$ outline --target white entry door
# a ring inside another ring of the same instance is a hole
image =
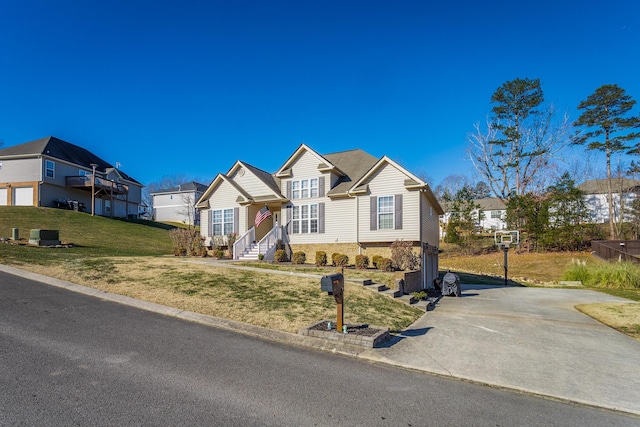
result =
[[[13,206],[33,206],[33,188],[29,187],[19,188],[13,188]]]

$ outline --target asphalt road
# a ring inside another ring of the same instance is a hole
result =
[[[152,313],[64,290],[0,272],[0,425],[101,425],[306,426],[508,426],[523,425],[638,426],[640,419],[593,408],[553,401],[483,386],[268,341]]]

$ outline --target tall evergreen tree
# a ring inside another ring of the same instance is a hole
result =
[[[640,127],[640,117],[629,115],[636,101],[626,94],[624,89],[614,84],[601,86],[578,105],[578,109],[583,111],[573,125],[583,130],[574,137],[573,143],[581,145],[587,144],[587,149],[605,152],[607,181],[609,220],[609,232],[611,240],[615,238],[613,195],[611,167],[611,156],[615,154],[631,153],[640,154],[640,151],[637,144],[633,145],[632,142],[640,137],[640,133],[631,130]]]
[[[544,96],[539,79],[517,79],[506,82],[495,91],[491,98],[493,104],[491,117],[485,134],[476,124],[476,132],[468,136],[469,146],[467,154],[482,179],[490,186],[493,193],[505,202],[515,195],[521,196],[531,191],[533,186],[547,187],[538,183],[550,175],[544,173],[552,162],[553,156],[565,146],[566,116],[563,122],[557,122],[553,106],[542,107]]]

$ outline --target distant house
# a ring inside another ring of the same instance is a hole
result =
[[[200,211],[194,207],[196,203],[207,189],[206,185],[195,182],[189,182],[178,186],[161,190],[151,193],[153,218],[157,221],[176,222],[192,225],[200,225]]]
[[[591,222],[596,223],[609,223],[609,217],[607,179],[600,179],[586,181],[577,187],[585,194],[584,198],[591,215]],[[614,221],[620,222],[621,211],[625,212],[624,219],[629,220],[629,209],[631,202],[640,195],[640,180],[636,180],[625,178],[616,178],[612,180]]]
[[[84,148],[51,136],[0,150],[0,205],[56,207],[92,212],[92,190],[94,194],[95,204],[93,210],[96,215],[116,217],[137,217],[141,202],[142,184]],[[91,179],[95,167],[95,180]]]
[[[303,143],[284,162],[276,172],[269,173],[238,160],[228,172],[218,174],[196,205],[201,211],[201,233],[206,242],[213,242],[233,234],[238,236],[234,246],[234,257],[239,258],[258,253],[271,260],[276,249],[283,246],[290,246],[291,250],[305,252],[307,262],[313,262],[317,251],[324,251],[330,260],[333,253],[347,254],[352,264],[357,254],[389,256],[391,244],[397,240],[409,241],[423,262],[423,285],[432,283],[438,273],[438,217],[443,211],[427,183],[387,157],[377,158],[359,149],[322,155]]]
[[[506,216],[506,205],[501,199],[494,197],[489,197],[485,198],[477,199],[472,200],[474,204],[480,207],[471,212],[477,220],[477,227],[478,231],[487,232],[492,232],[507,229]],[[443,239],[446,234],[446,228],[453,212],[445,205],[445,212],[440,219],[440,237]]]

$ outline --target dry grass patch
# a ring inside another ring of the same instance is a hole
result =
[[[295,332],[319,320],[336,318],[335,299],[320,291],[320,282],[316,279],[248,271],[201,264],[184,263],[183,259],[171,257],[108,257],[70,260],[52,268],[46,267],[30,266],[29,270],[90,287],[195,312],[243,322],[289,332]],[[345,288],[345,323],[365,323],[389,327],[393,330],[402,330],[419,318],[423,312],[354,284],[346,283]]]
[[[584,261],[593,257],[587,252],[534,253],[519,253],[515,250],[510,250],[508,254],[509,279],[520,282],[539,285],[556,283],[561,280],[563,272],[577,260]],[[462,272],[500,277],[504,277],[504,255],[502,251],[487,254],[472,256],[441,256],[439,262],[440,270],[449,269]]]
[[[577,309],[602,323],[615,329],[639,341],[640,341],[640,303],[598,303],[596,304],[587,304],[575,306]]]

